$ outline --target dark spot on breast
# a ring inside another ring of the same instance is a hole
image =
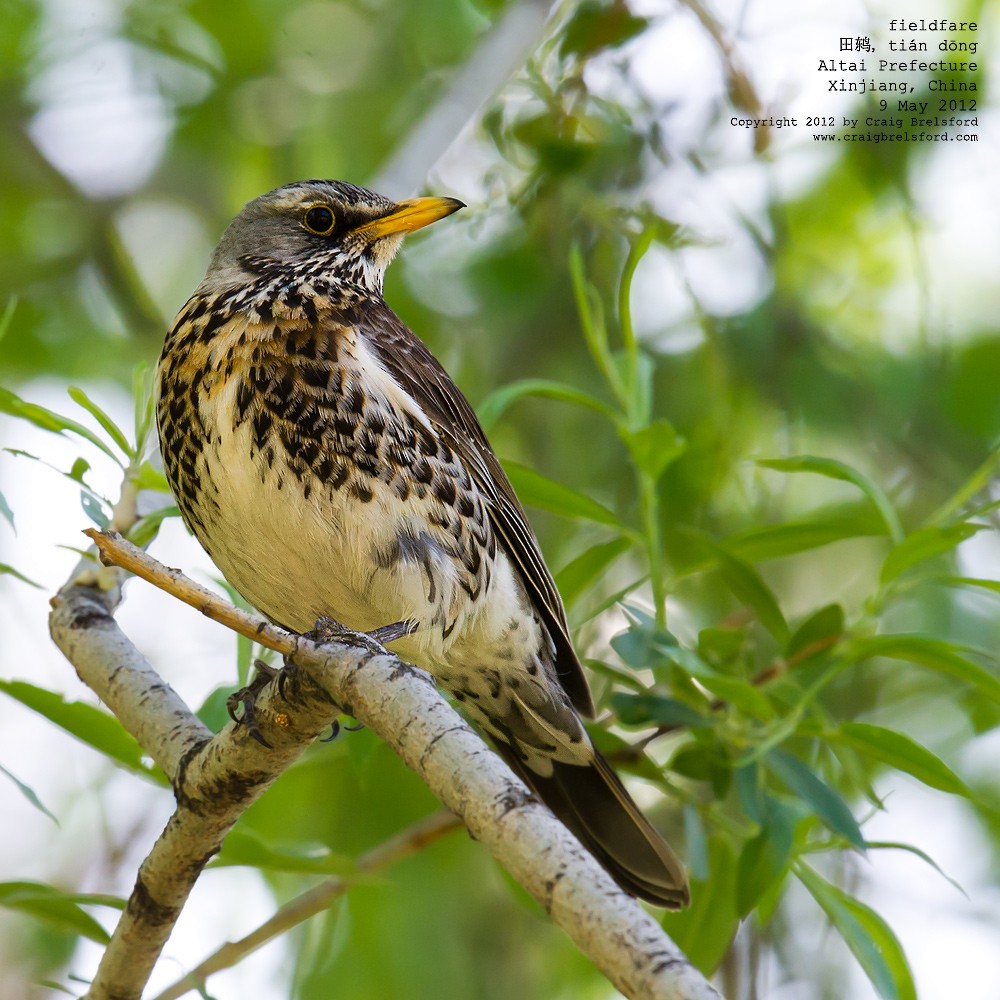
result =
[[[353,482],[350,488],[350,494],[363,503],[369,503],[373,498],[373,492],[366,486],[358,482]]]
[[[419,483],[430,484],[433,478],[433,471],[430,464],[424,457],[416,459],[412,466],[411,472],[415,480]]]

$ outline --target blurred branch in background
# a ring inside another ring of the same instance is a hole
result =
[[[393,151],[389,160],[381,165],[371,182],[373,188],[399,197],[412,192],[424,182],[437,163],[464,129],[477,121],[478,114],[515,69],[520,68],[538,43],[551,6],[548,0],[516,0],[501,12],[496,22],[431,107]]]

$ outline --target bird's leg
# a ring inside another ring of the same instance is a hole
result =
[[[386,654],[385,644],[412,634],[417,628],[417,623],[412,620],[406,620],[378,628],[366,633],[352,630],[331,618],[322,615],[317,621],[312,631],[304,635],[317,643],[330,642],[338,642],[362,648],[376,655]],[[363,724],[343,725],[335,719],[330,735],[321,741],[330,743],[338,736],[341,729],[351,732],[364,728]],[[279,686],[282,681],[279,675]]]
[[[283,694],[283,685],[289,665],[282,669],[277,669],[258,658],[254,664],[257,672],[250,683],[229,696],[226,703],[228,714],[237,726],[245,725],[253,738],[270,750],[271,746],[264,738],[257,723],[255,707],[257,697],[270,681],[277,677],[279,693]],[[241,704],[243,708],[242,716],[237,714],[237,709]]]
[[[312,632],[305,636],[319,643],[330,642],[339,642],[365,649],[374,655],[386,654],[385,644],[412,634],[418,627],[417,622],[408,619],[375,629],[370,632],[361,632],[349,629],[333,619],[323,616],[318,619]]]

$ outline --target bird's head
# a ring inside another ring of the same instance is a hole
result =
[[[288,269],[292,277],[333,276],[371,292],[381,293],[384,273],[407,233],[420,229],[464,207],[459,200],[440,197],[423,197],[396,202],[362,187],[339,181],[312,180],[288,184],[250,201],[228,226],[213,254],[204,284],[217,291],[240,284],[262,263]]]

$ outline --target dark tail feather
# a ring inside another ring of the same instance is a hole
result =
[[[690,893],[683,866],[670,847],[640,811],[607,761],[597,752],[592,766],[582,766],[553,762],[553,775],[545,777],[532,772],[507,744],[497,741],[497,748],[510,767],[541,799],[627,892],[661,907],[677,909],[690,904]]]

